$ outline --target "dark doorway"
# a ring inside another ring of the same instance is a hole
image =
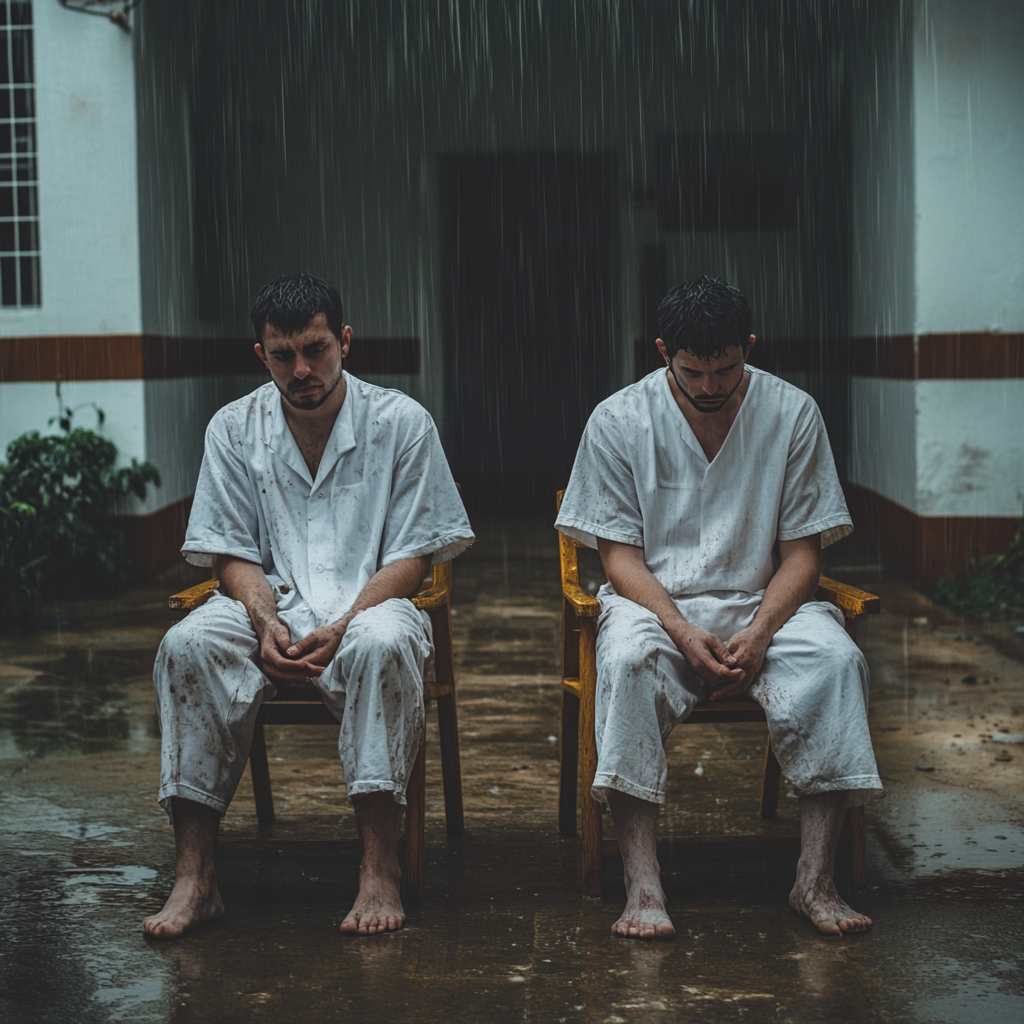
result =
[[[442,156],[440,171],[448,278],[446,318],[446,365],[451,425],[451,461],[471,512],[553,513],[555,489],[566,484],[584,424],[596,404],[608,395],[618,346],[614,287],[618,205],[615,154],[559,152]]]

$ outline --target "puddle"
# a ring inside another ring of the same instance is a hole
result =
[[[1001,975],[988,974],[975,970],[971,972],[957,961],[946,959],[947,977],[953,980],[954,990],[950,993],[921,1000],[914,1007],[916,1015],[930,1024],[988,1024],[1024,1020],[1024,995],[1005,991],[1019,980],[1019,965],[1004,961],[993,961],[993,966],[1002,968]]]
[[[1006,870],[1024,866],[1024,825],[1010,816],[1001,802],[983,791],[962,790],[950,787],[922,788],[897,785],[891,788],[887,799],[873,810],[877,817],[879,838],[899,867],[923,875],[961,869]]]
[[[75,840],[93,840],[133,831],[127,828],[87,819],[87,809],[68,810],[42,797],[26,798],[11,794],[5,794],[0,802],[3,812],[3,830],[5,834],[47,833],[63,838]]]
[[[147,651],[97,651],[75,647],[58,655],[27,659],[2,664],[5,672],[0,689],[0,759],[41,758],[60,753],[103,753],[121,750],[133,739],[154,737],[155,729],[150,674],[153,655]]]

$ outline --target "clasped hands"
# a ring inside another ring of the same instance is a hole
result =
[[[269,677],[287,683],[301,683],[311,677],[318,677],[325,671],[339,648],[350,620],[348,616],[313,630],[304,638],[293,644],[289,628],[278,618],[268,621],[260,632],[260,658],[263,671]]]
[[[708,631],[684,622],[678,629],[670,630],[670,636],[695,673],[712,686],[711,700],[722,700],[748,691],[759,675],[771,637],[754,624],[738,632],[725,643]]]

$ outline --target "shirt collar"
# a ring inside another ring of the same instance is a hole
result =
[[[281,394],[273,384],[267,393],[270,403],[271,425],[269,447],[294,471],[302,478],[311,489],[320,485],[342,456],[356,447],[354,432],[352,407],[355,395],[351,377],[343,371],[346,382],[346,397],[328,440],[314,481],[284,415]]]
[[[356,399],[353,379],[343,370],[346,387],[346,396],[326,446],[318,468],[317,478],[313,484],[314,488],[320,486],[335,466],[342,456],[356,447],[353,422],[353,404]]]

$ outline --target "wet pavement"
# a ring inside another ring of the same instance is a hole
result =
[[[671,792],[662,825],[672,835],[772,835],[770,854],[741,843],[734,857],[700,858],[684,843],[665,866],[677,938],[669,943],[639,944],[609,936],[624,894],[614,861],[606,866],[606,898],[595,902],[579,897],[578,842],[556,833],[559,606],[557,550],[547,523],[493,520],[478,524],[479,542],[456,563],[454,611],[467,834],[453,843],[445,835],[435,727],[428,748],[427,892],[402,933],[366,939],[341,938],[337,927],[355,893],[358,859],[332,730],[318,726],[267,729],[278,821],[271,829],[257,826],[247,775],[225,820],[219,866],[226,921],[170,945],[144,941],[138,922],[161,905],[174,873],[170,827],[155,801],[160,751],[149,674],[158,641],[170,622],[165,595],[190,581],[184,570],[165,586],[62,609],[62,619],[36,635],[0,641],[0,811],[2,815],[0,1013],[7,1024],[26,1022],[345,1020],[355,1016],[387,1021],[796,1021],[1017,1022],[1024,1019],[1024,815],[1024,636],[1013,623],[978,626],[945,614],[907,587],[887,582],[845,541],[833,550],[829,573],[882,594],[884,612],[861,630],[872,673],[872,728],[887,797],[868,808],[869,889],[850,898],[876,920],[872,932],[839,940],[823,938],[785,905],[795,860],[796,800],[783,784],[778,820],[765,824],[757,816],[764,734],[762,725],[683,726],[670,738]],[[581,579],[596,587],[600,565],[587,561]]]

